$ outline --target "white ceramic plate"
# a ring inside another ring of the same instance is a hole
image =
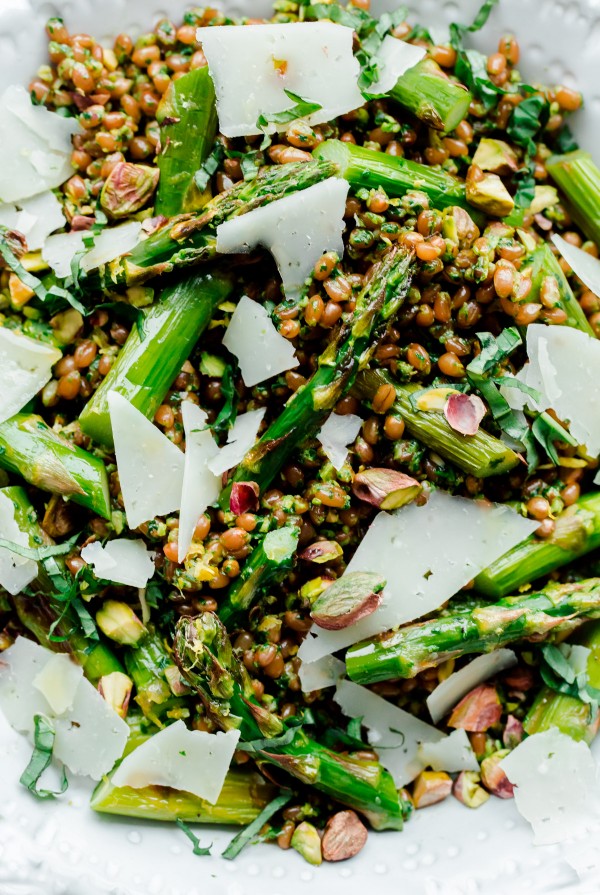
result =
[[[36,802],[17,781],[30,756],[30,746],[0,718],[0,895],[221,895],[296,895],[339,891],[347,895],[362,895],[370,885],[383,895],[496,895],[557,892],[581,895],[600,892],[600,831],[586,842],[534,848],[529,827],[518,815],[513,802],[493,799],[476,811],[468,811],[453,799],[415,814],[402,833],[372,834],[361,856],[349,863],[311,868],[294,852],[285,853],[272,846],[250,847],[234,862],[192,856],[189,840],[172,826],[100,817],[87,808],[91,786],[85,780],[72,784],[64,801],[48,803]],[[474,42],[490,53],[502,31],[516,32],[522,49],[522,71],[529,79],[576,84],[584,91],[587,108],[573,119],[581,144],[600,157],[600,0],[501,0],[484,32]],[[72,31],[86,31],[105,39],[122,31],[138,33],[166,14],[175,20],[191,3],[184,0],[0,0],[0,90],[12,83],[27,84],[39,64],[45,61],[44,20],[59,13]],[[408,4],[437,36],[451,20],[471,21],[480,0],[409,0]],[[233,0],[224,7],[233,14],[262,15],[270,10],[270,0]],[[213,828],[202,831],[202,842],[213,842],[216,855],[233,833]],[[396,7],[394,0],[373,0],[375,12]],[[566,857],[581,870],[581,882]]]

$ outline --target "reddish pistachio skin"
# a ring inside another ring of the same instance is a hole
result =
[[[336,812],[326,824],[322,840],[322,854],[325,861],[334,862],[346,860],[355,856],[365,845],[368,835],[367,829],[358,816],[353,810]]]
[[[503,732],[502,739],[504,746],[511,749],[515,748],[522,740],[524,731],[522,722],[512,715],[508,715],[505,727]]]
[[[469,732],[485,732],[500,720],[502,709],[496,689],[492,685],[482,684],[474,689],[463,698],[454,709],[448,721],[448,726],[463,729]]]
[[[313,605],[311,616],[316,624],[320,627],[328,630],[338,630],[346,627],[371,614],[380,604],[382,597],[381,591],[385,585],[385,580],[373,573],[359,572],[351,572],[333,582],[316,600]]]
[[[481,398],[475,395],[467,395],[463,393],[449,395],[444,408],[444,415],[450,426],[456,431],[466,436],[473,436],[478,432],[480,424],[487,410]]]
[[[386,510],[399,508],[415,499],[421,491],[421,486],[418,481],[402,473],[392,469],[372,467],[356,474],[352,485],[352,489],[356,497],[380,509]]]
[[[338,542],[334,541],[324,541],[318,541],[310,545],[300,554],[299,558],[305,561],[319,563],[325,563],[334,561],[340,557],[344,552]]]
[[[491,793],[496,796],[503,799],[513,798],[514,794],[514,787],[500,766],[500,762],[508,755],[509,750],[505,749],[497,752],[484,759],[481,765],[481,777],[483,786]]]
[[[124,218],[144,207],[149,201],[154,193],[158,184],[159,174],[158,169],[126,162],[118,162],[110,173],[103,186],[100,198],[100,204],[109,217],[116,219]]]
[[[251,482],[237,482],[233,484],[230,497],[230,510],[237,515],[257,511],[259,504],[259,496],[260,492],[257,483]]]

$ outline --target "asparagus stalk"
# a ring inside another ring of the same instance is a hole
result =
[[[36,487],[72,500],[107,519],[111,518],[110,499],[106,469],[102,460],[73,444],[52,430],[41,417],[34,414],[20,413],[0,424],[0,467],[17,474]]]
[[[498,559],[475,578],[475,589],[486,596],[497,598],[516,591],[523,585],[542,577],[599,547],[600,543],[600,492],[593,492],[582,497],[558,517],[554,533],[547,539],[542,540],[532,535]]]
[[[143,284],[152,278],[213,260],[216,255],[216,229],[224,222],[314,185],[338,173],[336,165],[326,160],[320,161],[271,166],[265,169],[251,182],[242,181],[213,199],[198,214],[178,216],[140,242],[128,253],[89,271],[85,276],[80,277],[80,284],[85,292],[103,291],[110,293],[119,288]]]
[[[484,653],[518,640],[533,638],[537,641],[553,633],[568,631],[585,619],[600,617],[600,579],[594,578],[574,583],[549,585],[537,592],[507,597],[493,604],[483,603],[456,609],[427,621],[408,625],[381,637],[360,643],[350,648],[345,656],[348,676],[357,683],[365,684],[388,679],[411,678],[427,668],[436,666],[449,659],[473,653]]]
[[[110,776],[104,778],[95,789],[90,804],[93,810],[100,813],[158,821],[182,821],[199,823],[246,825],[254,820],[272,797],[273,789],[257,772],[238,769],[229,771],[218,799],[214,805],[191,794],[165,787],[149,786],[138,789],[127,787],[115,787]]]
[[[138,327],[134,326],[113,367],[85,406],[79,419],[82,430],[100,444],[113,448],[113,442],[108,403],[108,393],[115,390],[124,396],[139,410],[151,420],[170,386],[201,334],[207,327],[218,306],[229,294],[232,288],[232,281],[226,274],[205,272],[192,274],[164,289],[159,299],[149,308],[144,317],[142,338]]]
[[[404,158],[391,156],[385,153],[336,140],[327,140],[320,144],[313,153],[314,158],[335,163],[341,176],[348,180],[354,188],[376,189],[381,187],[390,197],[400,197],[410,190],[418,190],[427,194],[432,206],[441,209],[451,206],[460,206],[468,210],[472,217],[479,219],[478,213],[467,203],[465,184],[441,169],[423,165]]]
[[[527,263],[532,263],[532,288],[528,301],[536,301],[543,283],[547,277],[552,277],[558,284],[560,300],[557,306],[563,309],[567,314],[565,325],[578,329],[595,338],[595,333],[579,303],[573,293],[566,277],[557,259],[552,252],[549,244],[545,243],[534,250]]]
[[[600,246],[600,171],[589,153],[581,150],[577,150],[570,153],[551,157],[546,164],[547,171],[568,200],[569,209],[573,218],[588,238]]]
[[[182,699],[174,695],[166,676],[169,669],[176,671],[173,660],[167,650],[162,638],[151,626],[134,648],[127,649],[124,656],[126,670],[134,683],[136,691],[135,700],[145,716],[159,727],[163,726],[164,720],[171,712],[171,718],[180,712],[184,704]]]
[[[529,734],[541,732],[555,727],[576,740],[582,740],[590,744],[596,735],[600,724],[600,712],[594,710],[591,705],[578,698],[557,692],[546,686],[538,695],[524,721],[524,729]],[[585,626],[584,633],[580,640],[581,644],[591,650],[587,663],[588,683],[595,688],[600,688],[600,624],[596,622]]]
[[[353,320],[343,326],[320,358],[318,368],[311,378],[293,395],[280,415],[237,467],[232,481],[255,481],[262,490],[268,487],[292,453],[303,440],[317,432],[337,402],[350,388],[358,371],[369,363],[388,324],[395,316],[405,300],[414,268],[413,255],[399,246],[394,246],[374,268],[370,281],[358,298]],[[229,509],[230,485],[222,491],[219,502],[223,509]]]
[[[210,189],[199,190],[193,176],[206,159],[214,142],[217,130],[217,118],[214,87],[207,65],[189,72],[176,81],[172,81],[158,106],[156,118],[161,127],[160,134],[161,150],[157,158],[157,165],[160,171],[160,180],[155,205],[155,213],[168,217],[197,210],[203,207],[210,198]]]
[[[249,676],[244,667],[235,656],[226,629],[213,613],[205,613],[193,619],[181,618],[177,625],[175,639],[175,657],[182,673],[200,696],[210,717],[222,729],[239,728],[242,741],[255,741],[255,756],[258,762],[276,766],[303,782],[314,786],[331,797],[366,815],[376,829],[402,829],[402,812],[400,800],[391,776],[376,762],[332,752],[309,737],[299,727],[291,742],[276,741],[284,732],[284,723],[255,699]]]
[[[391,410],[401,416],[409,433],[444,458],[454,463],[466,473],[482,478],[503,473],[515,467],[519,461],[518,455],[497,438],[481,429],[473,436],[464,436],[452,429],[443,414],[438,412],[415,410],[411,401],[411,396],[422,390],[422,386],[410,384],[398,384],[383,370],[370,369],[360,373],[352,390],[353,394],[362,400],[371,400],[381,385],[392,384],[396,391],[396,400]]]
[[[472,96],[462,85],[452,82],[432,59],[425,59],[404,73],[389,95],[428,126],[446,133],[452,131],[467,116]]]

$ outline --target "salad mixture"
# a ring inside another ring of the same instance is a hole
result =
[[[39,799],[59,798],[75,773],[98,781],[90,803],[97,812],[178,823],[199,855],[210,854],[209,837],[188,824],[238,824],[242,828],[223,854],[232,859],[250,842],[272,840],[314,864],[353,857],[373,830],[399,830],[414,811],[452,797],[474,810],[491,798],[514,799],[542,844],[586,828],[598,807],[591,742],[599,726],[600,674],[600,480],[600,170],[573,138],[566,119],[583,105],[577,89],[522,81],[517,38],[504,34],[488,57],[470,47],[469,34],[483,27],[496,2],[487,0],[472,25],[452,24],[448,43],[439,43],[402,8],[374,19],[367,0],[349,3],[276,0],[272,19],[234,20],[207,6],[106,47],[55,17],[47,23],[49,59],[28,87],[9,86],[0,97],[0,477],[0,707],[12,726],[30,736],[34,754],[20,781]],[[45,781],[51,764],[60,771],[57,787]]]

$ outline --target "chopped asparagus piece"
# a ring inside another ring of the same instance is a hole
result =
[[[574,219],[588,238],[600,246],[600,171],[589,153],[581,150],[577,150],[570,153],[551,157],[546,164],[547,171],[568,200],[569,208]]]
[[[432,59],[425,59],[404,73],[390,93],[390,96],[430,127],[445,133],[452,131],[467,116],[472,96],[464,87],[450,80]]]

